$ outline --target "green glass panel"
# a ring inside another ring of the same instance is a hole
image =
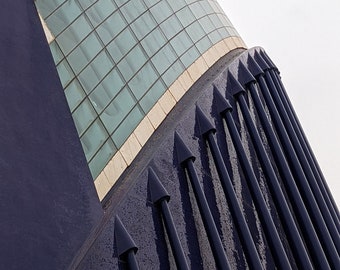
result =
[[[142,15],[135,21],[131,24],[131,27],[135,35],[137,36],[138,40],[140,40],[143,38],[154,29],[157,25],[157,24],[151,15],[152,14],[148,11]]]
[[[185,53],[180,58],[182,62],[185,67],[186,68],[187,68],[201,55],[195,47],[193,47],[190,49]]]
[[[118,67],[121,73],[125,79],[126,81],[130,80],[135,73],[144,65],[147,60],[147,59],[143,51],[140,46],[141,45],[137,45],[124,57],[118,65]]]
[[[157,80],[158,76],[155,71],[150,62],[147,62],[143,67],[132,79],[129,83],[130,88],[137,100],[141,98],[154,82]]]
[[[159,52],[153,56],[151,60],[159,74],[161,74],[167,69],[168,69],[171,64],[175,61],[177,57],[175,53],[170,46],[164,46]]]
[[[75,20],[81,13],[82,12],[80,8],[75,0],[70,0],[68,1],[67,1],[56,10],[53,15],[47,18],[46,22],[53,35],[56,36]]]
[[[109,43],[113,38],[127,26],[124,20],[119,11],[116,11],[101,24],[96,30],[98,33],[101,39],[105,45]]]
[[[214,11],[214,13],[224,13],[224,12],[218,3],[214,1],[209,1],[209,3]]]
[[[176,14],[179,20],[183,26],[184,28],[193,23],[195,20],[196,19],[191,10],[187,7],[185,7],[177,12]]]
[[[146,6],[149,8],[153,6],[159,2],[161,1],[159,0],[143,0]]]
[[[44,0],[36,0],[35,2],[38,9],[43,18],[45,18],[48,16],[55,10],[64,2],[67,0],[52,0],[48,1]]]
[[[206,36],[204,37],[200,40],[197,42],[196,41],[196,46],[198,49],[200,53],[201,54],[202,54],[212,46],[212,43],[208,37],[209,36]]]
[[[229,27],[227,28],[231,36],[240,36],[238,32],[237,32],[235,28]]]
[[[130,0],[114,0],[117,6],[119,7],[123,5],[124,4]]]
[[[192,46],[193,46],[193,43],[188,35],[185,31],[182,31],[170,41],[170,43],[178,56],[182,55],[182,54]]]
[[[144,115],[139,107],[140,106],[136,106],[129,114],[120,125],[117,129],[112,135],[111,137],[113,141],[118,148],[120,148],[133,131],[144,117]]]
[[[164,93],[166,89],[166,87],[161,80],[158,80],[152,87],[139,102],[139,103],[143,110],[146,115],[155,104],[158,100]]]
[[[124,85],[125,83],[121,76],[116,69],[114,69],[109,72],[109,73],[103,80],[101,83],[106,89],[110,89],[110,96],[113,98]]]
[[[74,77],[74,75],[69,65],[65,59],[57,65],[57,69],[59,76],[60,79],[63,87],[65,88],[65,87]]]
[[[71,112],[76,108],[85,97],[85,93],[78,81],[79,80],[75,79],[66,87],[65,92],[65,93]]]
[[[221,21],[224,26],[232,26],[232,25],[228,18],[223,14],[217,14],[217,15]]]
[[[218,31],[223,39],[224,38],[231,36],[230,35],[230,34],[226,28],[219,28]]]
[[[202,27],[205,32],[205,33],[209,33],[213,31],[215,28],[208,16],[205,16],[199,19],[199,23],[200,23]]]
[[[64,54],[65,56],[84,39],[92,30],[92,29],[88,22],[85,18],[84,15],[82,15],[74,22],[62,33],[57,37],[57,41]]]
[[[167,86],[170,87],[171,85],[179,76],[184,70],[185,69],[183,65],[180,61],[176,61],[162,76],[162,78]]]
[[[167,2],[168,1],[161,1],[158,3],[150,9],[150,10],[154,17],[157,23],[159,24],[173,14],[173,12]]]
[[[129,1],[128,3],[121,7],[122,14],[124,14],[124,16],[126,19],[128,23],[130,23],[140,16],[144,11],[145,13],[146,8],[143,3],[142,1]]]
[[[91,64],[96,71],[100,80],[104,78],[112,68],[113,68],[114,64],[111,59],[107,51],[105,49],[98,54]]]
[[[164,34],[165,34],[166,38],[170,40],[170,39],[183,29],[183,28],[178,19],[175,15],[173,15],[161,24],[160,27]]]
[[[107,49],[114,61],[117,63],[132,49],[135,45],[137,43],[130,29],[126,27],[109,45],[108,43]]]
[[[208,35],[213,44],[216,44],[217,43],[222,39],[221,36],[217,30],[216,30],[212,32]]]
[[[98,53],[102,48],[102,46],[97,37],[95,33],[91,33],[84,41],[80,43],[78,47],[75,48],[70,54],[67,58],[72,68],[77,75]]]
[[[93,105],[93,106],[98,113],[101,113],[104,109],[113,99],[117,94],[124,84],[123,80],[120,77],[116,70],[112,70],[104,79],[94,90],[90,95],[89,97]]]
[[[98,1],[99,0],[77,0],[81,7],[85,10],[90,6]]]
[[[193,13],[196,19],[198,19],[206,15],[206,13],[200,4],[201,1],[198,1],[193,3],[189,6]]]
[[[103,50],[79,75],[79,79],[86,93],[90,93],[94,88],[105,76],[113,67],[114,65],[113,63],[108,56],[106,50]]]
[[[93,67],[93,65],[89,65],[80,73],[78,77],[81,84],[86,93],[89,94],[98,83],[100,81],[100,77],[98,75],[96,71]]]
[[[166,42],[166,40],[163,34],[160,30],[159,28],[156,28],[141,41],[142,46],[148,55],[150,57],[156,53]]]
[[[133,97],[128,88],[124,88],[106,108],[100,116],[101,119],[109,133],[112,133],[133,107],[136,103],[135,99]]]
[[[79,135],[81,136],[82,134],[85,130],[97,116],[93,108],[88,99],[85,99],[77,108],[73,113],[73,118]]]
[[[174,12],[176,12],[185,6],[186,6],[186,2],[183,0],[171,0],[173,1],[168,1],[168,3],[171,7]]]
[[[58,45],[55,41],[55,40],[50,43],[50,49],[52,53],[53,58],[56,65],[61,61],[64,57]]]
[[[91,124],[91,125],[81,137],[80,139],[82,144],[85,155],[87,160],[89,161],[97,151],[99,148],[109,136],[109,135],[103,126],[100,120],[98,119]]]
[[[199,1],[200,4],[202,9],[204,10],[205,14],[209,14],[214,13],[214,11],[210,4],[208,3],[211,1]]]
[[[101,172],[105,167],[106,165],[114,155],[117,151],[117,150],[110,138],[100,149],[90,162],[89,166],[93,179],[96,179]]]
[[[186,30],[188,34],[194,43],[195,43],[202,38],[205,34],[205,33],[200,24],[197,21],[187,27]]]
[[[86,13],[90,21],[95,28],[97,26],[102,22],[111,14],[116,10],[116,7],[111,0],[99,0],[92,6],[86,11]]]
[[[223,27],[223,25],[221,21],[217,15],[215,14],[211,15],[209,15],[210,20],[211,20],[214,25],[215,29],[222,27]]]

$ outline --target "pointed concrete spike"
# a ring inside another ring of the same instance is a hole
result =
[[[276,66],[264,50],[260,50],[260,52],[259,53],[266,62],[271,69],[277,70],[277,67]]]
[[[214,98],[215,104],[213,104],[216,108],[218,113],[219,112],[221,114],[227,111],[232,111],[232,107],[230,103],[220,92],[220,91],[216,89],[218,88],[214,88]]]
[[[155,204],[163,200],[169,201],[170,200],[170,196],[154,171],[151,167],[150,167],[148,171],[148,181],[151,200],[154,204]]]
[[[135,243],[128,232],[127,231],[125,227],[122,223],[118,215],[116,215],[115,218],[114,232],[116,245],[118,256],[120,256],[130,250],[133,250],[135,254],[136,253],[138,249]]]
[[[264,71],[262,69],[250,54],[248,54],[247,65],[248,63],[248,69],[252,74],[255,78],[256,77],[259,75],[264,74]]]
[[[238,70],[238,81],[244,86],[251,82],[256,82],[256,80],[255,78],[243,63],[240,60]]]
[[[269,69],[270,69],[269,65],[268,65],[257,51],[255,51],[254,56],[255,61],[256,61],[261,68],[261,69],[265,71]]]
[[[230,71],[228,71],[227,82],[227,91],[232,94],[231,95],[235,96],[245,92],[245,89],[243,87]]]
[[[204,136],[211,132],[215,133],[216,131],[216,129],[208,118],[200,108],[199,106],[196,106],[196,119],[198,122],[200,134]]]
[[[178,162],[181,164],[186,161],[190,159],[193,161],[196,159],[189,149],[184,143],[177,132],[175,132],[174,140],[175,142],[175,146],[177,154]]]

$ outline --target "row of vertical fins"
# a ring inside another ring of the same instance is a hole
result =
[[[227,81],[225,94],[214,86],[214,104],[229,133],[245,178],[276,266],[279,269],[291,269],[297,266],[300,269],[340,269],[339,253],[340,247],[339,224],[339,212],[291,105],[280,78],[279,71],[264,51],[255,49],[254,55],[248,54],[246,61],[238,63],[237,76],[230,71],[226,71]],[[250,269],[264,269],[253,237],[236,195],[231,177],[215,136],[220,132],[212,123],[211,119],[197,105],[196,110],[196,120],[201,138],[208,147],[218,174],[219,180],[223,189],[248,265]],[[193,192],[215,261],[217,269],[231,269],[224,247],[195,167],[196,158],[179,134],[175,131],[174,138],[175,150],[177,154],[178,166],[185,171]],[[162,184],[166,180],[158,177],[151,167],[148,170],[148,184],[151,203],[160,211],[169,240],[172,252],[178,269],[189,269],[188,259],[183,251],[170,210],[170,196]],[[246,154],[233,114],[233,109],[239,109],[265,177],[270,192],[296,263],[293,266],[289,259],[260,187],[257,177]],[[118,257],[127,264],[129,269],[138,269],[135,255],[138,249],[117,215],[115,222],[115,240]],[[273,158],[270,157],[249,108],[247,99],[252,99],[258,118],[271,149]],[[233,108],[231,104],[238,104],[238,108]],[[227,97],[234,99],[231,103]]]

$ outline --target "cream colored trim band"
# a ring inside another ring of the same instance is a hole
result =
[[[100,200],[102,200],[112,187],[124,171],[132,162],[142,148],[146,143],[153,133],[166,117],[167,115],[181,98],[200,77],[215,63],[222,57],[232,50],[239,48],[247,49],[242,39],[238,37],[229,37],[216,44],[207,51],[199,58],[186,70],[185,70],[163,95],[140,123],[127,140],[109,162],[94,182]]]

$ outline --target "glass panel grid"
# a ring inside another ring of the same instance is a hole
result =
[[[166,91],[166,87],[162,80],[163,79],[159,79],[149,90],[142,99],[141,99],[139,103],[145,114],[147,114],[155,104],[158,100],[164,93]]]
[[[179,32],[182,30],[182,27],[177,17],[177,16],[174,15],[170,17],[167,20],[160,24],[160,27],[162,31],[169,40]]]
[[[40,0],[36,0],[36,4],[39,8],[39,12],[41,13],[42,17],[46,19],[49,15],[50,15],[59,7],[65,2],[68,0],[58,0],[50,1]]]
[[[238,35],[216,1],[202,0],[179,0],[175,1],[155,0],[132,1],[124,0],[55,0],[51,1],[37,0],[36,5],[56,39],[50,45],[53,57],[78,131],[91,172],[94,178],[99,174],[109,160],[129,136],[141,120],[182,72],[215,43],[226,37]]]
[[[110,134],[114,131],[136,103],[136,101],[129,89],[126,86],[113,100],[104,110],[101,114],[100,117],[105,126]]]
[[[125,18],[128,23],[129,24],[137,18],[143,13],[145,12],[146,8],[143,3],[142,1],[130,1],[121,7],[121,11]]]
[[[115,12],[110,16],[100,25],[96,28],[96,30],[103,43],[106,45],[107,44],[111,41],[127,26],[127,25],[118,9],[116,12]]]
[[[93,26],[94,27],[98,26],[101,22],[102,22],[111,14],[116,10],[116,6],[114,4],[111,0],[99,0],[86,11],[86,15],[88,16],[89,20]]]
[[[80,137],[81,141],[87,160],[91,160],[91,159],[96,152],[103,143],[109,136],[107,132],[98,118],[96,121],[94,121],[84,134]]]
[[[106,165],[117,151],[117,149],[110,138],[109,138],[100,148],[99,150],[93,158],[89,162],[89,166],[93,179],[97,179],[96,178],[105,167]]]
[[[167,1],[160,1],[154,6],[150,9],[150,11],[158,24],[159,24],[168,18],[173,13],[172,10],[168,4]]]
[[[92,30],[90,25],[84,15],[81,15],[78,19],[71,24],[68,28],[59,35],[56,39],[60,47],[64,54],[65,56],[80,43]]]
[[[121,123],[119,127],[112,135],[111,137],[113,141],[118,148],[120,148],[133,131],[138,124],[143,118],[145,115],[139,107],[137,104],[125,118]]]

